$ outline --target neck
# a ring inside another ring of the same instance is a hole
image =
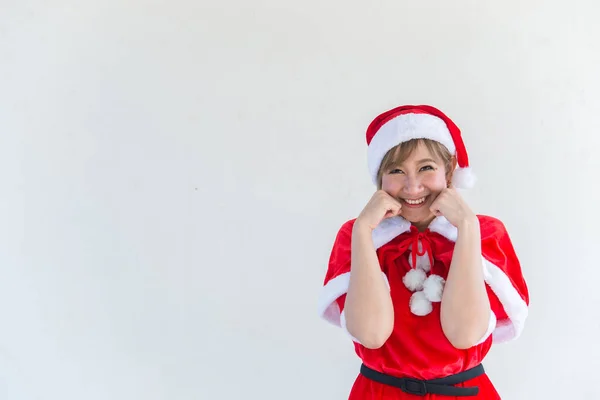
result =
[[[435,215],[432,215],[432,216],[424,220],[417,222],[413,222],[412,225],[414,226],[421,232],[425,231],[429,226],[434,219],[435,219]]]

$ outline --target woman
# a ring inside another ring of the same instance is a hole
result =
[[[401,106],[381,114],[370,125],[367,131],[369,172],[378,189],[357,218],[343,224],[335,240],[319,303],[319,314],[348,333],[362,362],[360,373],[353,386],[349,399],[447,399],[457,397],[470,397],[474,399],[501,399],[481,365],[492,344],[515,339],[521,334],[528,313],[529,295],[519,261],[504,225],[496,218],[474,214],[455,188],[470,188],[474,181],[459,128],[442,111],[430,106]]]

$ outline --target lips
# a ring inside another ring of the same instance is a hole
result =
[[[402,199],[402,202],[407,206],[411,208],[416,208],[420,207],[424,205],[428,197],[428,196],[423,197],[414,199]]]

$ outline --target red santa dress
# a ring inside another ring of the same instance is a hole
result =
[[[484,276],[491,307],[488,331],[476,346],[463,350],[454,348],[442,331],[440,319],[440,304],[443,285],[447,278],[458,230],[443,217],[436,217],[425,232],[419,232],[400,216],[385,220],[373,231],[373,239],[382,271],[382,277],[388,284],[394,308],[394,326],[392,334],[383,346],[377,349],[367,349],[348,333],[345,326],[344,305],[350,277],[352,220],[342,226],[335,239],[319,302],[319,313],[321,317],[343,329],[354,343],[355,351],[365,366],[394,377],[426,380],[440,378],[459,373],[481,364],[493,344],[516,339],[522,332],[528,312],[529,298],[528,289],[522,273],[520,263],[504,225],[500,220],[487,216],[478,216],[480,222]],[[398,388],[373,381],[359,374],[350,392],[349,400],[387,399],[392,400],[460,398],[431,394],[420,396],[407,393]],[[493,400],[500,397],[487,375],[484,374],[455,386],[460,387],[479,387],[479,394],[467,398]]]

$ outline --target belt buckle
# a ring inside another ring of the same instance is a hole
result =
[[[408,378],[404,378],[402,382],[404,383],[400,386],[404,386],[401,389],[410,394],[424,396],[427,394],[427,390],[425,382],[418,380]]]

